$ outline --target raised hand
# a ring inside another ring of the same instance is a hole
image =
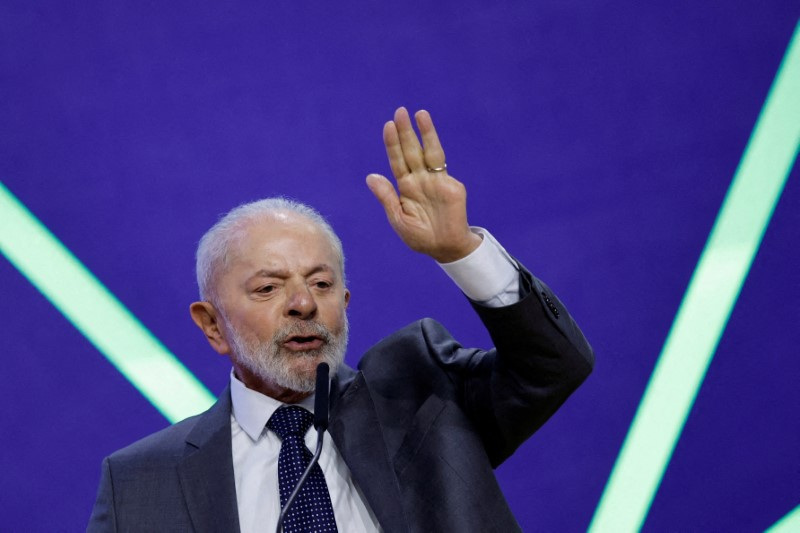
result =
[[[401,107],[395,111],[394,120],[386,123],[383,130],[383,138],[390,166],[397,185],[397,191],[388,179],[381,175],[371,174],[367,176],[367,185],[383,206],[390,224],[398,235],[411,249],[428,255],[441,263],[451,262],[464,257],[477,248],[481,241],[481,237],[471,232],[467,223],[466,206],[466,190],[462,183],[449,175],[446,169],[445,156],[429,113],[423,110],[416,112],[415,117],[422,140],[421,144],[412,126],[409,114],[405,108]]]

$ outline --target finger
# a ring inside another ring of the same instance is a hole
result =
[[[404,157],[395,123],[390,121],[384,125],[383,134],[383,138],[390,166],[395,179],[399,179],[410,172]]]
[[[403,106],[396,110],[394,118],[395,123],[406,164],[411,171],[425,170],[422,148],[416,134],[413,129],[408,111]]]
[[[444,152],[442,148],[430,114],[426,110],[421,110],[414,114],[422,139],[424,148],[423,153],[425,165],[429,168],[436,168],[443,167],[446,161]]]
[[[394,226],[394,221],[397,213],[400,207],[400,203],[397,193],[392,185],[387,178],[378,174],[369,174],[366,179],[367,186],[383,207],[390,222]]]

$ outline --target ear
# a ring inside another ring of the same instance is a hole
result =
[[[344,304],[345,310],[348,306],[351,294],[349,290],[345,289],[344,294]]]
[[[190,314],[194,322],[203,332],[212,348],[220,354],[226,355],[230,353],[230,348],[220,327],[218,313],[214,306],[208,302],[203,301],[201,302],[195,302],[190,305]]]

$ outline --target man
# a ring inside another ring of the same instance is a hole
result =
[[[444,154],[427,111],[415,114],[423,144],[415,134],[407,111],[401,107],[384,127],[384,141],[398,190],[384,177],[371,174],[366,183],[383,206],[394,230],[410,248],[428,255],[440,263],[467,296],[497,345],[489,351],[461,348],[439,324],[431,320],[418,321],[378,343],[363,356],[357,371],[342,365],[349,331],[345,312],[350,295],[345,285],[342,246],[328,224],[311,208],[276,198],[238,207],[216,224],[201,240],[196,264],[202,300],[191,305],[191,316],[216,351],[230,357],[233,368],[230,385],[210,411],[177,424],[111,455],[104,461],[101,485],[88,530],[270,531],[275,528],[281,506],[310,455],[301,444],[314,448],[313,432],[286,433],[282,423],[310,416],[302,407],[312,410],[316,364],[325,360],[332,368],[330,425],[315,480],[289,512],[286,531],[513,531],[519,529],[495,481],[493,470],[550,417],[591,371],[594,355],[580,331],[553,292],[513,260],[487,232],[467,225],[465,187],[447,174]]]

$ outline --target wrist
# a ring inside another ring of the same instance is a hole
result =
[[[481,245],[483,238],[480,234],[469,231],[469,233],[462,242],[455,246],[431,255],[438,263],[443,264],[455,262],[466,257],[472,253]]]

